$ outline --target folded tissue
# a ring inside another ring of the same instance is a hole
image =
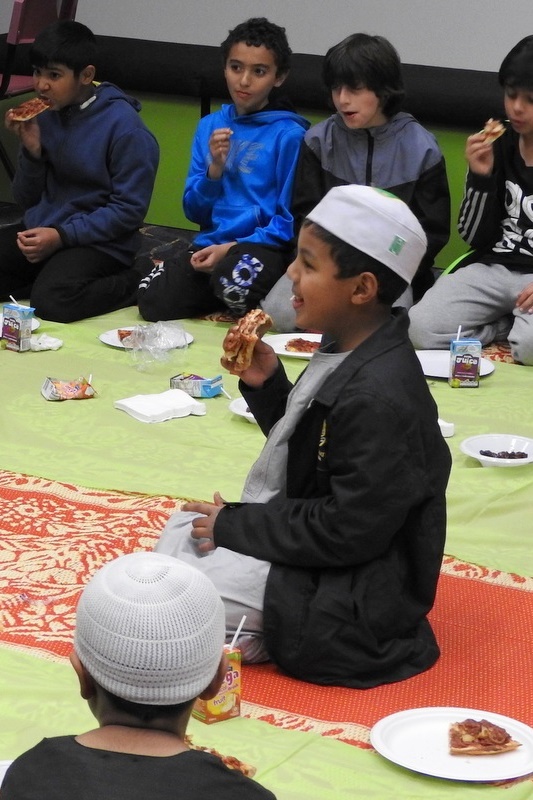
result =
[[[114,402],[114,407],[127,413],[139,421],[150,423],[155,422],[162,422],[174,418],[184,417],[190,415],[206,415],[206,405],[196,400],[181,389],[170,389],[161,393],[144,395],[137,395]]]

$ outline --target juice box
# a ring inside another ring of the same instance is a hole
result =
[[[30,351],[31,329],[34,308],[26,306],[11,303],[4,305],[3,310],[2,338],[5,340],[7,349],[19,352]]]
[[[450,350],[449,385],[454,388],[473,387],[479,387],[479,381],[481,362],[481,350],[482,346],[480,341],[476,339],[457,339],[450,342]]]
[[[193,397],[209,398],[214,397],[222,393],[222,375],[218,375],[213,378],[204,378],[197,375],[185,373],[181,373],[170,378],[170,388],[175,388],[180,389]]]
[[[223,682],[217,694],[209,700],[197,699],[193,707],[192,716],[199,721],[210,724],[240,716],[241,694],[241,650],[227,646],[224,649],[228,659],[228,668]]]

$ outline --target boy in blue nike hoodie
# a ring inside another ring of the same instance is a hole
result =
[[[16,122],[13,108],[6,113],[6,127],[20,137],[21,145],[13,187],[14,198],[24,211],[24,218],[15,235],[9,228],[0,239],[0,299],[28,297],[38,316],[58,322],[68,322],[109,312],[136,303],[139,274],[131,268],[140,238],[138,230],[143,221],[150,201],[159,159],[158,143],[139,117],[140,104],[110,83],[94,84],[97,45],[95,37],[87,27],[75,21],[61,21],[46,28],[36,39],[30,51],[35,90],[41,98],[48,100],[50,108],[27,122]]]
[[[290,205],[294,175],[300,147],[308,122],[284,104],[269,100],[271,91],[283,83],[288,73],[291,52],[284,29],[263,18],[253,18],[232,29],[222,46],[226,82],[233,103],[203,118],[199,123],[192,148],[192,157],[183,198],[184,209],[188,219],[201,226],[190,250],[158,266],[140,283],[138,300],[141,316],[150,321],[190,317],[225,309],[237,317],[256,306],[285,271],[291,257],[290,243],[294,233]]]

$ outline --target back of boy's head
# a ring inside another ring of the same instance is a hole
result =
[[[139,552],[120,557],[104,565],[91,579],[82,593],[77,607],[74,649],[79,659],[96,683],[112,695],[133,703],[154,706],[170,706],[192,701],[209,685],[216,673],[221,659],[225,636],[225,615],[223,603],[212,582],[200,571],[170,556],[153,552]]]
[[[396,50],[388,40],[381,36],[374,36],[363,33],[354,33],[328,50],[323,63],[323,79],[329,91],[342,86],[347,86],[353,89],[366,88],[374,92],[380,98],[382,111],[387,117],[391,117],[400,110],[405,96],[400,58]]]
[[[529,35],[518,42],[511,50],[504,59],[500,67],[498,75],[499,82],[502,87],[506,87],[520,89],[533,90],[533,35]]]
[[[412,280],[427,249],[427,238],[418,220],[405,203],[395,196],[383,190],[361,185],[347,185],[332,188],[307,216],[304,226],[312,224],[317,235],[329,244],[332,257],[338,268],[338,276],[341,280],[368,270],[377,276],[379,285],[378,300],[383,303],[392,304]]]
[[[96,65],[98,47],[95,36],[88,27],[78,22],[70,20],[60,20],[45,28],[36,38],[30,49],[30,61],[33,67],[45,68],[53,63],[63,65],[74,71],[74,75],[79,75],[83,69],[89,65]]]
[[[221,46],[223,61],[226,64],[232,46],[239,43],[243,43],[249,46],[259,47],[263,46],[272,51],[275,60],[277,76],[285,75],[289,71],[292,52],[287,39],[285,28],[279,26],[262,17],[248,19],[231,30]]]

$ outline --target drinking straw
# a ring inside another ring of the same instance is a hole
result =
[[[234,648],[245,621],[246,619],[246,615],[243,615],[243,616],[231,641],[230,645],[230,649]]]

